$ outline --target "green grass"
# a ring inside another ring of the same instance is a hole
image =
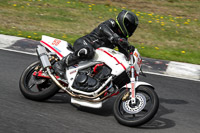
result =
[[[89,33],[102,22],[110,18],[115,19],[115,16],[123,9],[131,10],[136,13],[139,19],[139,26],[134,35],[129,39],[130,43],[138,48],[142,56],[153,58],[178,61],[191,63],[200,64],[200,18],[199,14],[200,10],[199,8],[200,2],[196,0],[191,1],[183,0],[170,0],[166,1],[150,0],[151,1],[143,0],[144,1],[139,0],[136,2],[132,0],[123,0],[123,2],[113,2],[109,0],[99,0],[95,1],[89,0],[84,0],[80,1],[76,0],[0,0],[0,34],[6,34],[29,38],[36,40],[40,40],[42,34],[65,40],[72,43],[77,39],[82,36]],[[141,9],[141,1],[144,6]],[[149,10],[155,8],[159,10]],[[146,8],[145,4],[150,8]],[[154,8],[150,7],[154,5]]]

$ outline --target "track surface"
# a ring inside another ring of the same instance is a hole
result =
[[[25,99],[21,94],[19,90],[18,83],[20,75],[27,65],[38,59],[34,56],[0,50],[0,122],[0,133],[74,133],[95,133],[93,132],[102,133],[138,133],[136,132],[144,133],[148,132],[149,133],[199,133],[200,129],[200,82],[153,75],[147,75],[147,78],[140,77],[141,80],[151,83],[155,87],[160,99],[160,107],[157,115],[152,121],[141,127],[137,128],[131,128],[118,124],[113,115],[112,109],[115,98],[106,101],[101,109],[94,109],[86,108],[78,109],[70,104],[70,99],[68,95],[58,94],[46,102],[36,102]]]

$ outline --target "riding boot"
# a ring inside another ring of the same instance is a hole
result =
[[[65,64],[64,60],[61,60],[57,62],[52,66],[54,70],[57,75],[63,78],[64,76],[64,72]]]
[[[69,55],[65,57],[61,60],[57,62],[53,65],[53,69],[54,69],[56,74],[57,74],[61,77],[63,78],[65,74],[64,70],[65,72],[65,67],[67,67],[77,64],[79,60],[79,57],[74,54],[70,53],[72,54],[69,54]]]

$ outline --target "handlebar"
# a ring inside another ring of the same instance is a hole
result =
[[[129,42],[125,39],[121,39],[123,38],[119,39],[119,43],[120,42],[117,46],[120,48],[119,51],[126,55],[127,59],[130,55],[130,53],[134,52],[135,48],[134,46],[129,44]]]

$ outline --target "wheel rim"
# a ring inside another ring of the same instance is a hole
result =
[[[38,78],[35,76],[33,76],[33,74],[35,70],[34,70],[35,68],[38,64],[30,68],[28,72],[27,73],[24,83],[25,83],[25,87],[26,87],[28,91],[33,92],[35,93],[40,92],[44,90],[50,86],[51,84],[49,80],[50,79]]]
[[[146,105],[146,99],[144,95],[140,93],[137,93],[136,96],[136,104],[134,105],[133,106],[130,99],[122,102],[122,106],[125,112],[129,113],[130,114],[135,114],[143,110]]]
[[[153,106],[153,102],[154,102],[149,94],[148,94],[144,92],[140,92],[136,93],[136,103],[135,105],[131,105],[131,100],[127,99],[129,100],[124,101],[120,100],[119,107],[119,112],[121,116],[123,119],[132,120],[137,120],[142,119],[150,113],[153,107],[151,106]]]

